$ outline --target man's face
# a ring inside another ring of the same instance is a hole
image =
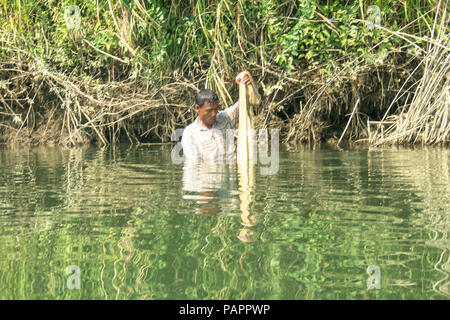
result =
[[[208,128],[212,127],[215,121],[218,111],[219,103],[217,102],[209,103],[211,102],[205,102],[202,107],[195,105],[195,108],[199,116],[200,121],[204,123]]]

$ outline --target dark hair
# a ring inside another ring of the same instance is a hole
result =
[[[198,92],[195,97],[195,103],[199,105],[199,107],[202,107],[205,102],[214,103],[219,101],[217,94],[215,92],[208,89],[203,89]]]

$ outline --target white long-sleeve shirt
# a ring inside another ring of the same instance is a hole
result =
[[[217,114],[215,121],[211,129],[209,129],[198,123],[198,118],[191,124],[186,127],[183,133],[182,142],[183,152],[188,162],[199,162],[203,161],[212,162],[222,162],[227,161],[227,164],[235,160],[234,129],[239,119],[239,104],[237,101],[235,104],[222,111]]]

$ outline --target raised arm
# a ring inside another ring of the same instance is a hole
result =
[[[235,104],[229,107],[225,110],[224,109],[225,112],[229,117],[231,119],[232,125],[234,128],[236,126],[239,118],[239,102],[238,100]],[[251,78],[247,71],[245,71],[238,74],[235,79],[236,83],[238,87],[241,82],[246,84],[247,85],[251,84]]]

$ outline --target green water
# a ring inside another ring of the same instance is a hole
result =
[[[247,182],[234,166],[190,167],[171,162],[171,146],[131,147],[120,146],[107,148],[0,150],[0,299],[448,299],[450,282],[449,225],[450,205],[449,150],[439,148],[364,150],[342,151],[322,149],[283,150],[280,154],[279,171],[273,175],[262,175],[258,164],[254,172],[254,183]],[[79,290],[73,281],[74,274],[65,273],[68,266],[77,266],[79,271]],[[379,288],[369,289],[367,279],[377,277]],[[368,275],[367,270],[370,265],[380,268],[380,275]]]

